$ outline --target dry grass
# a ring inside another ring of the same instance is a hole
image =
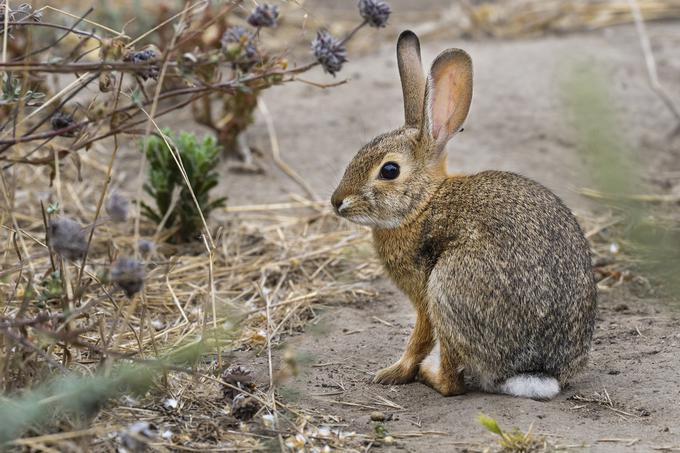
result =
[[[147,272],[144,291],[130,300],[107,280],[108,269],[117,256],[135,253],[132,225],[107,222],[97,226],[80,290],[76,286],[79,263],[63,262],[48,250],[38,195],[23,188],[31,186],[29,181],[46,179],[45,169],[22,169],[16,172],[13,211],[19,229],[7,225],[2,231],[4,265],[1,292],[7,296],[2,317],[4,339],[4,383],[7,389],[38,385],[40,376],[72,370],[85,375],[104,373],[113,358],[134,363],[155,359],[202,340],[211,344],[192,369],[166,373],[147,396],[136,400],[129,396],[104,409],[90,428],[70,418],[46,429],[54,434],[34,433],[14,444],[37,448],[66,448],[69,444],[98,446],[104,449],[124,441],[133,422],[148,420],[160,430],[144,441],[159,447],[193,448],[214,447],[249,450],[264,447],[268,442],[298,434],[340,442],[341,438],[281,404],[265,383],[270,377],[258,376],[262,388],[254,391],[261,403],[258,416],[246,425],[231,415],[232,407],[222,396],[221,372],[230,365],[229,350],[245,348],[261,352],[277,344],[285,334],[300,331],[305,324],[314,320],[320,307],[372,296],[363,283],[378,273],[377,262],[367,258],[367,232],[339,224],[329,213],[310,202],[293,202],[288,205],[231,207],[221,228],[213,232],[215,247],[211,262],[200,243],[180,246],[161,244],[145,261]],[[98,193],[66,177],[55,181],[54,191],[63,193],[62,212],[92,214],[98,202]],[[290,364],[272,364],[272,379],[289,372]],[[277,416],[282,426],[266,426],[259,415]],[[85,178],[95,172],[99,164],[87,161],[81,170]],[[140,229],[143,237],[153,236],[155,226],[142,222]],[[62,277],[52,281],[53,261],[63,268]],[[46,297],[56,280],[63,289]],[[313,207],[284,210],[280,208],[303,204]],[[163,403],[170,399],[178,401],[176,408]],[[237,218],[251,212],[248,222]],[[21,335],[21,343],[10,340]]]
[[[146,175],[143,158],[140,166],[137,141],[127,141],[126,135],[162,134],[155,120],[215,92],[229,95],[246,88],[259,89],[292,79],[316,63],[286,69],[282,55],[264,62],[255,73],[205,81],[201,72],[221,55],[213,50],[193,55],[196,66],[187,74],[181,44],[202,31],[210,32],[211,21],[241,5],[233,1],[212,17],[199,15],[206,3],[196,1],[162,21],[151,33],[170,28],[167,49],[157,50],[154,64],[120,62],[149,31],[133,39],[87,16],[72,15],[53,6],[43,8],[39,27],[55,28],[68,39],[51,41],[48,54],[34,51],[26,16],[5,15],[3,69],[22,83],[20,97],[3,105],[1,212],[2,265],[0,287],[3,298],[0,320],[0,384],[3,388],[1,442],[38,451],[140,449],[147,446],[157,449],[194,450],[208,448],[239,451],[268,450],[274,445],[360,445],[365,438],[344,431],[342,426],[317,415],[313,418],[284,405],[275,394],[277,381],[295,373],[295,357],[286,357],[283,364],[273,363],[271,350],[287,335],[314,321],[321,306],[359,300],[372,294],[362,283],[378,274],[376,262],[366,257],[367,232],[342,225],[319,203],[299,199],[287,205],[231,207],[212,223],[202,215],[202,241],[177,246],[163,242],[173,233],[141,220],[134,203],[127,221],[117,223],[104,212],[112,188],[138,202]],[[75,260],[65,258],[48,245],[48,223],[61,215],[77,220],[88,242],[86,255]],[[141,260],[145,271],[143,290],[128,297],[112,279],[112,264],[125,255]],[[268,356],[267,374],[245,384],[242,370],[231,368],[231,350],[250,349]],[[22,97],[27,88],[40,89],[47,96],[34,99]],[[67,109],[74,118],[55,126],[54,116]],[[92,91],[93,84],[115,74],[112,85]],[[141,239],[154,242],[153,250],[145,254],[138,245]],[[157,83],[145,84],[142,79],[153,69]],[[48,58],[58,54],[63,58],[57,66]],[[61,73],[53,79],[36,77],[40,74]],[[278,165],[287,166],[277,152]]]
[[[452,28],[462,34],[478,37],[509,38],[539,37],[548,34],[558,34],[599,29],[634,22],[634,17],[626,0],[598,0],[576,1],[554,0],[521,0],[509,2],[498,1],[484,2],[475,2],[465,0],[455,4],[446,12],[433,21],[421,24],[415,29],[422,35],[434,35],[449,36]],[[680,0],[638,0],[640,11],[640,17],[647,21],[658,20],[670,20],[680,18]]]
[[[568,2],[556,0],[545,1],[525,0],[501,5],[485,5],[469,9],[472,21],[475,27],[484,31],[495,37],[542,35],[548,32],[567,32],[577,30],[590,30],[632,22],[633,18],[629,6],[625,1],[595,0],[580,2]],[[639,2],[643,18],[648,20],[680,18],[680,2],[676,0],[641,0]]]

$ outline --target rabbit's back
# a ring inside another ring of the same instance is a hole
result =
[[[592,271],[589,245],[574,216],[558,197],[541,185],[521,176],[505,172],[489,171],[466,177],[448,179],[431,202],[423,221],[418,256],[419,263],[429,276],[427,284],[430,316],[437,329],[452,339],[466,367],[483,378],[482,383],[491,387],[513,375],[526,372],[545,373],[565,381],[585,363],[593,330],[596,302],[596,292]]]

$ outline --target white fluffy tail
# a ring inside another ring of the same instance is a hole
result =
[[[544,375],[524,374],[520,374],[507,379],[499,388],[498,392],[518,397],[530,398],[537,400],[548,400],[553,398],[559,394],[560,390],[560,386],[558,380],[553,377]]]

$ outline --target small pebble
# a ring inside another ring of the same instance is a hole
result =
[[[370,418],[372,421],[376,421],[380,422],[385,421],[386,418],[384,413],[379,411],[374,411],[370,413]]]

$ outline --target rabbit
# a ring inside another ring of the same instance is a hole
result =
[[[401,359],[376,374],[372,382],[384,384],[402,384],[420,380],[446,397],[465,393],[464,374],[475,380],[484,391],[540,400],[553,399],[567,383],[587,363],[596,313],[597,298],[589,244],[574,215],[556,195],[538,183],[511,172],[485,171],[470,175],[447,175],[445,145],[462,128],[472,101],[473,71],[471,57],[461,49],[446,49],[437,56],[426,79],[422,71],[419,40],[412,31],[403,31],[397,41],[397,56],[404,101],[405,126],[376,137],[356,153],[330,200],[336,213],[349,221],[371,227],[375,250],[392,282],[409,297],[418,317]],[[421,364],[438,341],[440,349],[440,366],[436,371]]]

